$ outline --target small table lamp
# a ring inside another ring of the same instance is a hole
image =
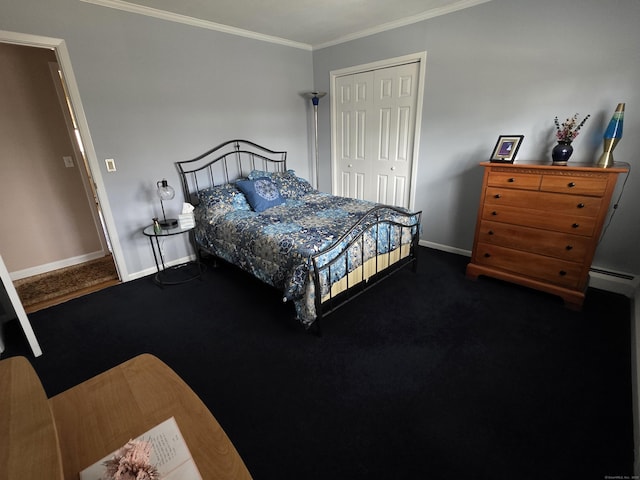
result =
[[[163,201],[170,200],[175,197],[175,191],[173,187],[169,186],[167,181],[168,180],[164,179],[157,182],[157,192],[160,199],[163,216],[163,219],[159,221],[160,225],[164,228],[169,228],[176,227],[178,223],[177,219],[167,219],[164,210]]]

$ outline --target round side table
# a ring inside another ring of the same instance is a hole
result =
[[[157,270],[153,280],[160,286],[181,284],[201,277],[202,273],[202,267],[196,248],[196,260],[166,267],[163,253],[160,244],[160,239],[178,235],[187,234],[195,229],[192,227],[182,228],[179,226],[168,228],[163,228],[157,233],[152,224],[143,229],[143,234],[149,238]]]

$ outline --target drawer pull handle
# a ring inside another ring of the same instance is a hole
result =
[[[485,253],[484,256],[485,258],[489,258],[491,255],[490,253]]]
[[[500,194],[496,194],[495,193],[494,198],[498,199],[502,197],[501,196]]]
[[[573,246],[572,245],[568,245],[564,248],[568,251],[572,250],[573,248]]]
[[[511,183],[515,182],[515,178],[510,178],[507,180],[510,184]]]
[[[489,230],[488,233],[490,235],[494,235],[494,232],[491,230]]]
[[[571,188],[575,187],[575,182],[570,182],[569,184],[568,182],[568,187]]]
[[[585,207],[585,204],[583,203],[579,203],[577,206],[577,208],[581,209]]]
[[[492,211],[491,215],[496,216],[499,214],[495,211]]]
[[[564,276],[568,273],[566,271],[562,270],[559,273],[560,276]]]
[[[575,223],[573,225],[572,223],[572,228],[574,228],[574,229],[579,227],[579,224]]]

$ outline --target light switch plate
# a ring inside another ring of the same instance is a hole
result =
[[[65,167],[70,168],[74,167],[74,162],[72,157],[70,156],[63,156],[63,160],[65,165]]]
[[[116,170],[115,160],[113,159],[105,159],[106,168],[108,172],[115,172]]]

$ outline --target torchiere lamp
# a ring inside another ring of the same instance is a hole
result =
[[[163,216],[163,219],[158,222],[164,228],[171,228],[177,226],[178,222],[177,219],[167,219],[165,213],[163,202],[164,201],[173,199],[175,195],[175,191],[173,187],[169,186],[167,180],[163,178],[163,180],[157,182],[157,192],[160,199]]]
[[[319,159],[318,136],[318,109],[319,99],[325,96],[327,92],[309,92],[304,94],[305,97],[311,99],[313,104],[314,112],[314,125],[315,147],[315,159],[313,177],[314,182],[314,186],[317,190],[319,187]]]

